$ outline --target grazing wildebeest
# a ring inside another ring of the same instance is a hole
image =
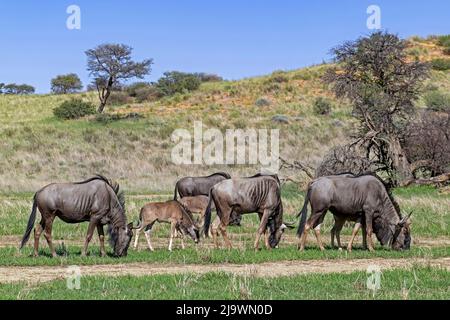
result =
[[[320,237],[320,229],[315,229],[322,222],[327,211],[330,210],[334,215],[344,217],[348,220],[357,219],[361,216],[363,220],[355,226],[361,226],[361,222],[365,224],[369,250],[374,250],[372,239],[373,231],[382,245],[388,244],[395,250],[409,249],[411,240],[410,233],[410,223],[409,216],[402,218],[396,203],[379,178],[373,175],[350,176],[346,174],[318,178],[311,182],[308,187],[303,207],[300,213],[301,217],[297,233],[300,238],[299,249],[303,250],[305,245],[307,233],[313,227],[320,249],[324,250]],[[306,222],[308,201],[311,205],[312,211],[311,215]],[[355,227],[349,247],[357,231]],[[352,216],[357,218],[347,218]]]
[[[99,236],[101,255],[105,255],[103,226],[108,223],[112,247],[116,256],[125,256],[132,236],[131,223],[127,225],[127,220],[124,207],[125,203],[124,195],[119,189],[119,185],[100,175],[97,175],[85,181],[74,183],[55,183],[47,185],[35,193],[33,203],[32,210],[25,233],[22,240],[20,248],[24,246],[28,240],[36,218],[36,209],[38,208],[42,217],[40,223],[35,227],[34,242],[34,255],[38,256],[39,239],[43,230],[53,257],[56,253],[52,241],[51,233],[53,222],[56,216],[68,223],[77,223],[89,221],[89,225],[82,255],[86,256],[88,246],[96,227]]]
[[[196,196],[200,195],[209,196],[209,190],[216,184],[222,181],[227,179],[231,179],[231,176],[227,173],[222,172],[218,172],[208,176],[200,177],[185,177],[178,180],[175,186],[174,195],[174,200],[177,200],[177,195],[179,194],[181,198],[188,196]]]
[[[231,217],[232,213],[243,214],[257,212],[260,218],[260,223],[254,245],[255,249],[259,249],[259,243],[261,236],[268,229],[270,233],[265,239],[265,244],[268,249],[276,247],[278,244],[286,226],[283,222],[283,208],[280,193],[280,184],[277,176],[268,176],[258,175],[254,177],[224,180],[211,188],[209,204],[205,213],[205,220],[203,230],[207,236],[211,220],[211,203],[214,202],[217,213],[220,219],[220,223],[218,227],[228,247],[231,248],[231,243],[227,236],[226,229]],[[216,238],[215,241],[217,247]]]
[[[148,246],[151,251],[154,251],[150,239],[150,233],[153,226],[156,221],[163,223],[170,223],[171,225],[169,247],[169,251],[172,251],[172,247],[173,239],[179,230],[181,234],[182,247],[184,247],[183,235],[189,234],[196,244],[199,240],[199,233],[198,228],[195,224],[192,214],[180,203],[174,200],[171,200],[166,202],[159,202],[149,203],[142,207],[139,217],[139,225],[133,228],[137,230],[135,239],[134,248],[137,249],[139,236],[140,232],[145,229],[145,235],[147,240]]]

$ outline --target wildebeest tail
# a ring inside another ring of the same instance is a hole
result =
[[[299,225],[297,231],[297,235],[300,236],[301,236],[304,230],[305,225],[307,217],[307,212],[308,202],[310,197],[311,189],[310,184],[308,187],[303,206],[301,210],[297,215],[297,217],[301,216],[300,219]]]
[[[210,189],[209,194],[209,201],[207,207],[205,211],[204,218],[204,224],[202,230],[206,238],[209,236],[209,230],[211,222],[211,202],[213,201],[212,194],[212,189]]]
[[[174,197],[173,200],[177,200],[178,190],[178,181],[175,185],[174,193]]]
[[[34,195],[32,209],[28,222],[26,230],[21,242],[20,249],[22,249],[27,242],[30,236],[31,232],[31,231],[33,228],[36,217],[37,201],[37,193]]]

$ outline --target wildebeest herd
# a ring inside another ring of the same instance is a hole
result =
[[[37,208],[41,214],[41,219],[34,229],[34,256],[39,255],[39,239],[43,231],[53,257],[57,255],[52,242],[52,226],[55,216],[68,223],[90,222],[82,253],[86,256],[88,245],[96,228],[100,242],[100,252],[103,257],[106,253],[104,243],[104,226],[107,225],[114,256],[126,256],[135,229],[134,249],[138,247],[139,233],[144,231],[149,249],[153,251],[150,236],[152,228],[155,222],[171,223],[169,249],[172,250],[174,237],[180,237],[184,249],[183,236],[190,236],[197,244],[200,240],[200,233],[207,237],[212,236],[217,249],[219,235],[221,234],[228,248],[233,247],[225,229],[231,224],[240,225],[241,214],[258,213],[260,222],[253,247],[257,250],[262,236],[267,249],[276,248],[286,228],[294,228],[293,224],[283,222],[283,205],[281,197],[281,183],[277,176],[260,174],[251,177],[233,178],[227,173],[219,172],[205,177],[186,177],[178,180],[175,186],[174,198],[168,201],[148,203],[142,207],[137,226],[127,222],[124,193],[120,189],[118,184],[101,175],[97,175],[82,182],[49,184],[35,193],[31,212],[25,233],[22,239],[20,248],[24,247],[30,236],[35,223]],[[297,217],[300,217],[297,233],[299,240],[298,248],[303,251],[309,229],[313,229],[320,249],[325,250],[320,235],[320,227],[327,212],[331,212],[336,220],[331,232],[331,240],[333,248],[335,236],[340,249],[340,233],[345,221],[354,221],[355,225],[348,246],[349,252],[358,230],[363,229],[363,246],[374,251],[373,232],[381,244],[397,250],[409,249],[411,241],[410,232],[410,215],[402,217],[399,207],[381,180],[376,175],[368,174],[361,175],[342,174],[333,176],[320,177],[308,184],[303,207]],[[307,217],[308,202],[311,207],[311,215]],[[212,211],[216,211],[216,218],[212,221]],[[199,215],[199,219],[194,219],[194,213]]]

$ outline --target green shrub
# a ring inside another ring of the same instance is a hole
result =
[[[316,98],[313,104],[314,112],[315,114],[320,115],[328,115],[331,113],[332,107],[332,103],[327,99],[323,97],[320,97]]]
[[[442,93],[442,92],[435,90],[437,91],[431,91],[425,94],[424,98],[427,108],[434,111],[441,111],[448,110],[450,107],[450,95]]]
[[[159,91],[161,95],[166,96],[171,96],[177,93],[184,93],[192,91],[197,90],[201,84],[199,77],[194,74],[175,71],[170,72],[166,72],[158,81],[155,85]]]
[[[53,112],[56,117],[60,119],[75,119],[83,117],[87,115],[95,114],[96,110],[93,104],[84,101],[80,99],[72,99],[62,103],[60,106],[55,108]]]
[[[130,97],[136,97],[138,92],[138,90],[144,89],[150,86],[150,84],[146,82],[135,82],[126,87],[126,91]]]
[[[255,105],[259,107],[270,106],[271,104],[271,103],[268,99],[264,98],[260,98],[255,101]]]
[[[448,55],[450,55],[450,35],[443,35],[438,37],[438,43],[439,45],[444,47],[444,53]]]
[[[115,91],[113,92],[112,92],[108,100],[108,104],[110,105],[117,106],[123,105],[131,102],[131,99],[126,92],[120,91]]]
[[[147,101],[152,102],[150,101],[155,101],[162,97],[161,92],[154,86],[145,86],[147,87],[143,87],[136,90],[136,101],[140,103],[143,102]]]
[[[450,59],[435,59],[431,61],[431,65],[434,70],[445,71],[450,69]]]

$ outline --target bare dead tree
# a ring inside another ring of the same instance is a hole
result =
[[[419,113],[418,117],[408,128],[404,136],[404,143],[406,152],[411,162],[411,170],[415,178],[424,178],[438,176],[450,171],[450,111],[444,112],[435,112],[427,110]]]
[[[338,146],[330,150],[316,170],[315,175],[317,177],[339,174],[346,173],[350,173],[358,175],[371,171],[376,171],[376,167],[374,163],[370,161],[367,157],[361,154],[361,151],[352,145],[344,145],[342,146]]]

